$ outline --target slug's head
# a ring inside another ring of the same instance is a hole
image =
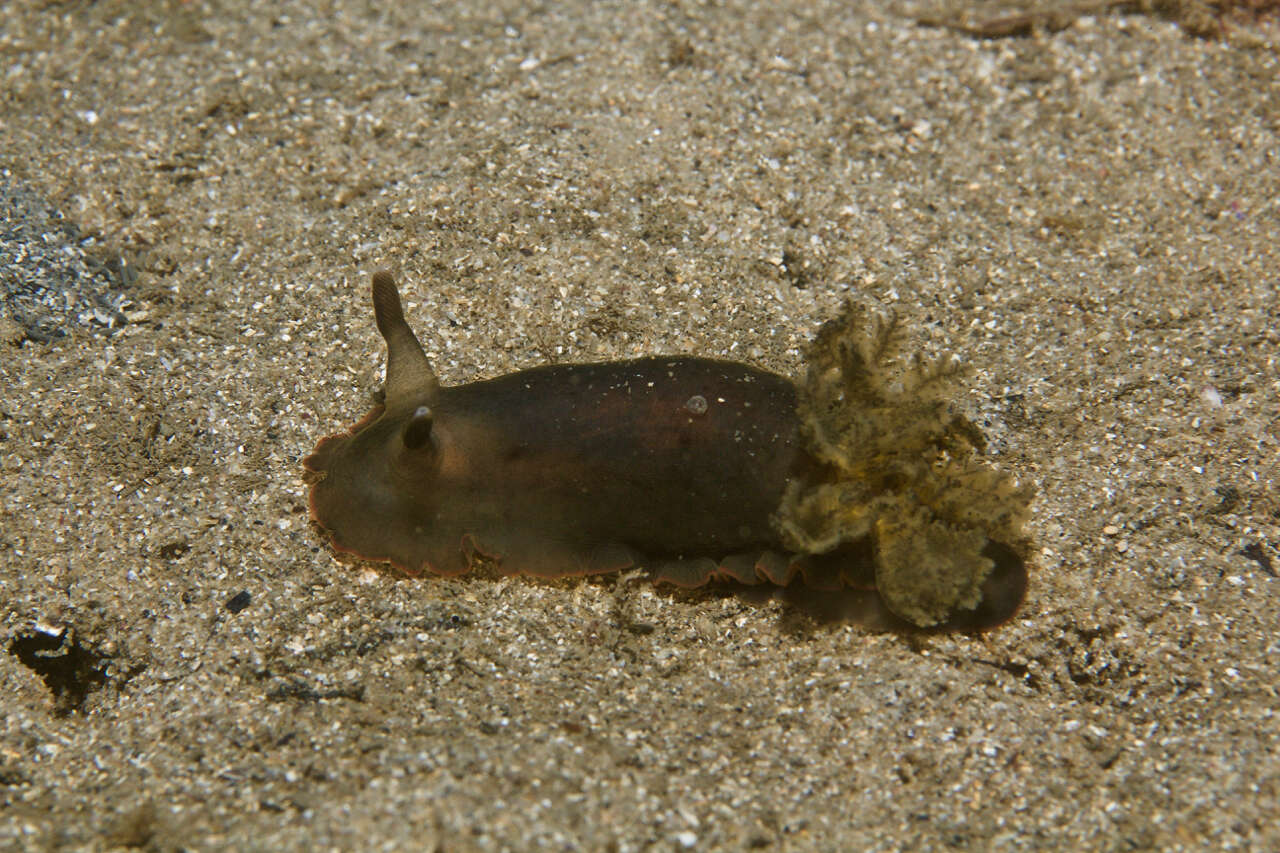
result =
[[[406,571],[415,572],[437,559],[426,550],[430,537],[424,536],[423,521],[431,517],[441,456],[434,412],[440,393],[439,383],[419,342],[405,320],[396,284],[390,273],[378,272],[372,278],[372,296],[377,326],[388,347],[384,402],[349,430],[322,439],[303,463],[311,481],[310,503],[313,519],[329,533],[336,548],[366,559],[389,561]]]

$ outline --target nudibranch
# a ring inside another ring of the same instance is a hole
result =
[[[655,580],[692,588],[720,578],[745,584],[803,584],[813,590],[866,590],[899,618],[919,627],[989,627],[1008,619],[1021,603],[1026,582],[1022,529],[1033,490],[982,460],[980,433],[947,398],[958,368],[952,359],[897,359],[901,328],[894,316],[852,304],[819,331],[803,382],[736,362],[689,356],[657,356],[616,362],[547,365],[453,387],[441,385],[404,315],[394,278],[381,271],[371,281],[375,318],[388,350],[383,402],[349,430],[322,439],[303,463],[309,477],[311,516],[338,550],[416,574],[459,575],[481,560],[504,572],[552,578],[646,567]]]

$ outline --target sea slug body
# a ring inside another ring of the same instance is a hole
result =
[[[389,349],[384,402],[346,432],[324,438],[306,459],[312,516],[339,551],[391,564],[408,573],[462,574],[479,558],[505,572],[550,577],[608,572],[644,565],[655,579],[693,588],[715,579],[786,586],[794,581],[818,590],[873,589],[891,613],[916,626],[992,625],[1007,619],[1020,604],[1026,579],[1019,550],[1031,490],[982,461],[979,432],[947,399],[957,367],[951,360],[898,362],[894,357],[901,330],[895,319],[853,305],[819,332],[803,383],[737,362],[687,356],[659,356],[607,363],[550,365],[459,386],[441,386],[406,318],[391,274],[377,273],[372,288],[376,321]]]

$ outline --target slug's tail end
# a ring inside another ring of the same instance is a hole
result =
[[[787,548],[801,554],[823,555],[862,539],[872,543],[879,601],[896,616],[923,629],[958,624],[990,625],[1006,620],[1021,601],[1026,584],[1025,562],[1004,543],[1020,543],[1034,489],[1000,470],[983,457],[981,433],[952,400],[963,366],[950,355],[901,357],[902,327],[893,317],[851,303],[840,317],[823,327],[814,343],[799,405],[802,440],[814,466],[790,483],[774,518],[775,527]]]

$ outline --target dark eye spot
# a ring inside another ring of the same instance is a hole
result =
[[[406,447],[411,450],[419,449],[428,443],[431,437],[432,419],[433,421],[431,410],[425,406],[420,406],[415,411],[405,429],[403,436],[403,440]]]

